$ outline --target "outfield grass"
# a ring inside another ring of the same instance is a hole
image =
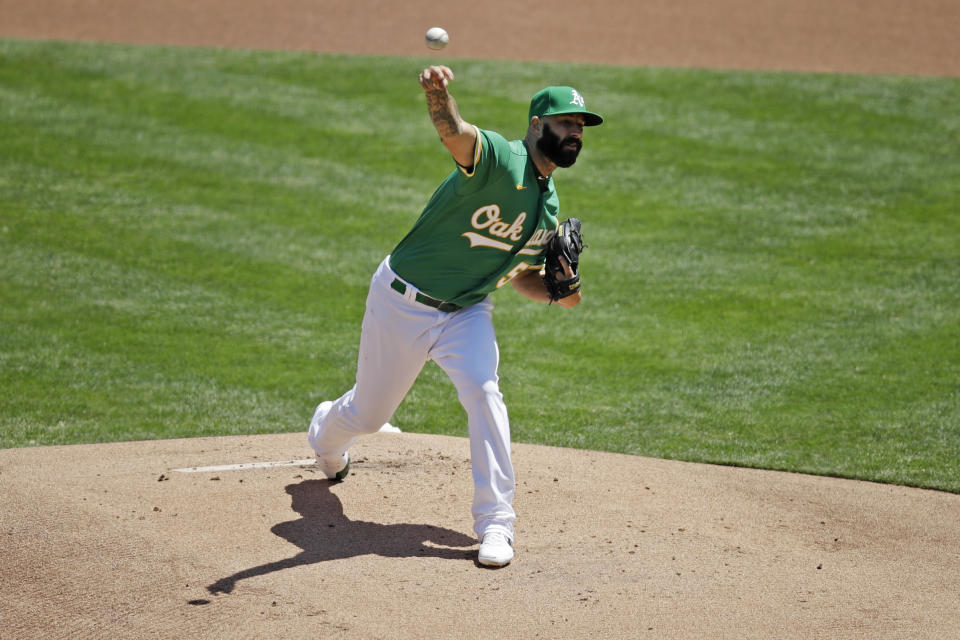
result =
[[[517,441],[843,476],[960,491],[960,110],[960,80],[934,78],[734,72],[459,61],[454,91],[466,119],[514,138],[522,136],[528,97],[547,83],[575,84],[608,122],[589,131],[579,165],[556,176],[565,214],[582,217],[589,247],[582,260],[585,302],[572,312],[532,304],[509,290],[496,294],[502,382]],[[304,430],[315,404],[351,386],[367,281],[375,266],[405,232],[451,165],[428,120],[416,75],[427,59],[396,59],[0,40],[0,447]],[[466,435],[465,419],[449,382],[430,364],[393,420],[406,431]]]

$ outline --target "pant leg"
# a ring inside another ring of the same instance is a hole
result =
[[[498,383],[499,352],[492,320],[492,303],[485,301],[451,315],[431,352],[431,357],[448,375],[457,389],[459,400],[467,413],[474,486],[473,516],[475,533],[481,537],[486,531],[499,530],[513,539],[515,513],[512,504],[515,492],[515,477],[511,457],[508,413]]]
[[[429,329],[436,322],[432,314],[420,310],[433,311],[406,299],[388,286],[394,276],[385,259],[372,278],[362,327],[355,385],[334,402],[326,414],[316,416],[308,432],[309,443],[319,456],[338,457],[362,435],[378,431],[392,416],[408,392],[429,357]]]

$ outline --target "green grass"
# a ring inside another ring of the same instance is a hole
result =
[[[582,259],[585,302],[573,312],[531,304],[508,289],[495,295],[502,378],[515,440],[679,459],[808,472],[960,491],[960,110],[960,80],[943,78],[730,72],[460,61],[454,90],[465,118],[514,138],[522,136],[528,97],[547,83],[574,84],[608,122],[589,131],[579,165],[556,176],[565,214],[582,218],[589,247]],[[375,266],[405,232],[451,165],[428,120],[416,75],[426,60],[6,40],[0,48],[0,447],[304,430],[316,403],[351,386],[367,281]],[[449,381],[431,364],[393,419],[405,431],[466,435],[465,420]]]

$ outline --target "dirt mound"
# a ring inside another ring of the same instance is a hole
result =
[[[714,638],[934,638],[960,626],[955,598],[960,589],[960,496],[877,484],[527,445],[513,447],[518,476],[517,559],[503,570],[487,570],[477,566],[469,512],[472,487],[467,441],[455,437],[377,433],[355,446],[353,472],[346,482],[335,485],[316,475],[304,435],[293,434],[0,450],[3,568],[0,578],[4,637],[411,638],[709,637]]]

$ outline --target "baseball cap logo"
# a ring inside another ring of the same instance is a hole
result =
[[[583,97],[579,94],[577,90],[573,89],[572,92],[572,99],[570,104],[574,104],[582,108],[585,108],[585,101]]]

